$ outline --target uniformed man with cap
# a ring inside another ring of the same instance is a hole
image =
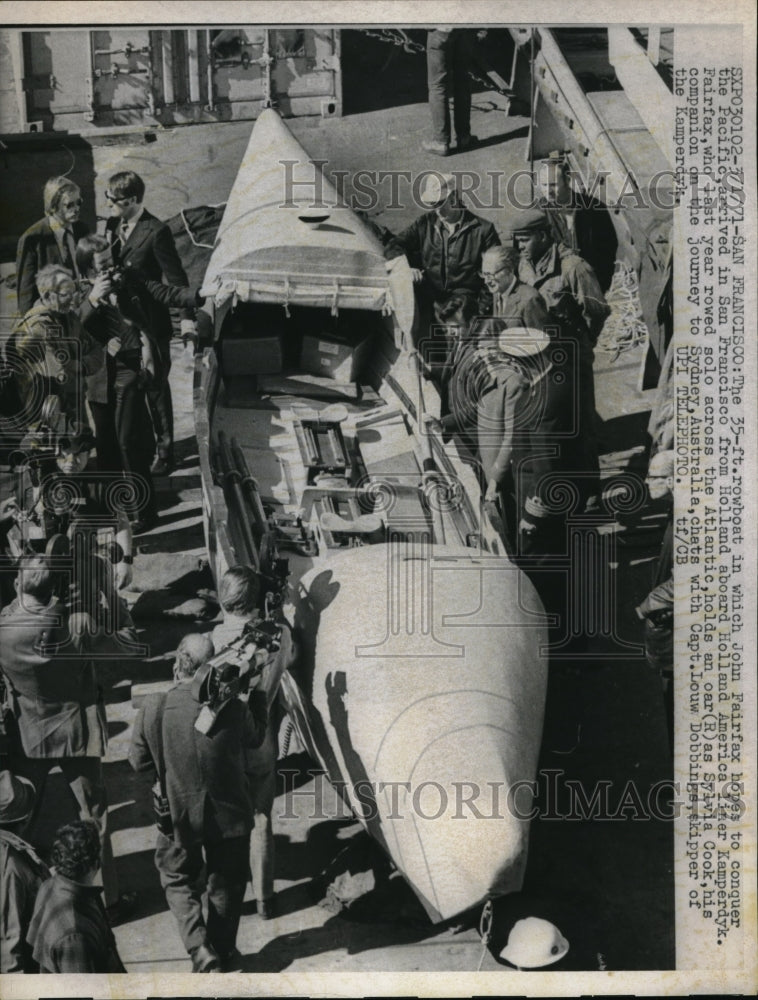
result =
[[[565,517],[582,509],[586,480],[582,471],[583,451],[574,382],[566,368],[571,356],[559,339],[552,338],[544,331],[531,328],[508,328],[502,319],[490,322],[490,338],[479,347],[479,354],[489,373],[489,381],[483,381],[477,409],[478,444],[487,501],[501,501],[506,518],[511,551],[516,561],[522,560],[548,609],[562,612],[562,572],[555,572],[555,559],[565,555]]]
[[[480,273],[483,252],[500,244],[500,239],[493,224],[472,213],[463,204],[454,175],[429,171],[424,178],[420,191],[420,200],[429,210],[420,216],[393,241],[394,253],[398,248],[407,256],[418,289],[423,319],[428,323],[431,318],[433,304],[454,295],[471,299],[476,303],[484,289]]]
[[[547,214],[540,207],[521,212],[510,224],[509,231],[521,250],[519,276],[522,281],[538,289],[551,312],[584,336],[590,347],[594,347],[604,322],[610,311],[593,269],[578,253],[567,246],[555,241]]]

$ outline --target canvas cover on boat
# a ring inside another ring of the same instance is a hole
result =
[[[232,296],[244,302],[270,302],[331,308],[334,313],[347,307],[395,313],[402,329],[411,328],[413,308],[412,282],[401,261],[394,261],[391,275],[380,242],[354,212],[342,203],[337,191],[321,173],[275,111],[267,108],[258,117],[225,210],[203,284],[202,294],[214,297],[218,308]]]

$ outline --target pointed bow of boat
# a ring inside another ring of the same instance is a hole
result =
[[[468,550],[433,549],[424,559],[381,545],[349,551],[334,560],[329,571],[329,588],[323,588],[323,568],[312,600],[328,593],[327,602],[320,608],[312,700],[329,746],[323,756],[332,779],[344,783],[357,815],[386,849],[435,920],[450,917],[489,897],[520,888],[526,855],[533,783],[541,738],[547,667],[539,648],[545,641],[539,602],[528,580],[508,560],[478,559]]]
[[[333,308],[358,308],[389,311],[394,307],[382,246],[362,221],[346,204],[274,110],[264,110],[255,124],[222,218],[201,294],[214,298],[218,307],[234,295],[238,301],[254,301]]]

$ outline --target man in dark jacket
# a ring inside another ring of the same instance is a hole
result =
[[[155,770],[170,813],[170,824],[159,830],[155,860],[168,903],[177,921],[182,941],[191,957],[194,972],[215,972],[233,960],[247,877],[249,839],[253,818],[245,768],[245,749],[260,746],[265,734],[268,714],[265,691],[252,690],[248,703],[232,696],[216,713],[204,701],[208,679],[208,662],[215,647],[206,636],[191,633],[181,641],[174,667],[175,685],[164,695],[148,696],[135,722],[129,759],[135,771]],[[209,918],[203,920],[201,887],[198,881],[205,862]]]
[[[156,374],[160,375],[160,367],[156,368],[154,343],[149,336],[150,323],[141,305],[148,296],[159,304],[192,308],[196,299],[193,291],[144,278],[130,266],[126,266],[114,286],[111,277],[113,267],[112,248],[105,237],[87,236],[77,245],[77,261],[82,278],[83,297],[79,307],[79,315],[84,327],[104,348],[104,363],[87,381],[87,396],[95,426],[97,445],[98,471],[110,473],[127,472],[143,484],[147,495],[134,533],[150,529],[157,517],[157,502],[150,468],[154,445],[145,399]]]
[[[50,264],[61,265],[76,275],[75,250],[76,242],[89,232],[87,226],[79,220],[82,201],[80,189],[69,177],[53,177],[46,182],[43,194],[45,217],[34,224],[22,234],[18,244],[16,264],[16,286],[19,314],[24,315],[33,306],[40,293],[36,283],[36,276],[43,267]]]
[[[420,193],[421,202],[433,210],[423,214],[394,239],[386,251],[387,257],[397,253],[398,249],[405,254],[413,271],[419,293],[423,334],[431,317],[433,304],[454,295],[477,302],[484,289],[480,272],[483,252],[501,242],[493,224],[477,216],[463,206],[453,175],[430,172],[426,177]]]
[[[26,935],[33,912],[38,889],[43,881],[49,877],[49,871],[32,847],[22,837],[35,803],[35,790],[31,781],[19,777],[4,769],[0,774],[0,883],[3,901],[0,910],[0,970],[1,974],[38,971],[31,958],[31,951],[26,942]]]
[[[56,873],[40,887],[27,937],[41,973],[125,973],[100,895],[102,890],[93,883],[100,864],[100,844],[97,828],[91,821],[80,820],[59,829],[52,851],[52,862]]]
[[[70,789],[72,813],[95,820],[105,849],[103,876],[108,906],[118,903],[118,888],[107,826],[107,801],[102,762],[108,741],[104,702],[92,659],[86,654],[84,635],[95,627],[71,620],[66,608],[54,594],[54,577],[46,558],[34,555],[21,563],[16,582],[17,598],[0,613],[0,667],[7,680],[18,723],[23,755],[11,760],[14,772],[33,780],[41,803],[39,813],[44,813],[47,780],[53,769],[60,768]]]
[[[581,338],[580,345],[590,355],[610,310],[593,268],[570,247],[555,241],[547,214],[539,208],[522,212],[511,224],[511,231],[521,250],[519,278],[539,291],[551,313],[562,321],[563,328],[568,333],[569,329]]]
[[[112,214],[107,223],[107,235],[112,245],[114,259],[117,264],[137,270],[144,278],[186,288],[188,283],[169,228],[142,206],[146,186],[141,177],[132,171],[122,171],[110,176],[106,197],[110,203]],[[157,456],[152,470],[154,474],[165,475],[173,465],[173,411],[168,377],[171,365],[170,346],[173,330],[169,309],[145,287],[139,299],[148,322],[148,334],[155,342],[159,357],[155,380],[147,394],[157,441]],[[184,309],[181,314],[182,331],[195,335],[194,310]]]

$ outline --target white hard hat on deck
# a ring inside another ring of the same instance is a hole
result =
[[[501,951],[500,956],[519,968],[537,968],[553,964],[565,956],[569,949],[569,944],[555,925],[544,919],[535,917],[529,917],[517,921],[510,933],[506,947]]]

